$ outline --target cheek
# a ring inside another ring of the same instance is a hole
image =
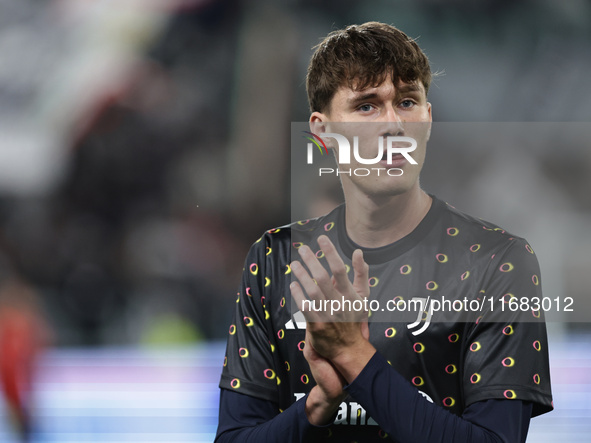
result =
[[[421,122],[411,123],[407,124],[405,128],[409,134],[411,136],[418,140],[427,140],[430,138],[431,130],[431,123],[423,121]]]
[[[408,131],[408,136],[414,138],[417,142],[417,147],[415,150],[416,155],[424,157],[427,143],[429,141],[431,133],[431,125],[426,123],[422,123],[417,125],[413,125],[410,131]]]
[[[423,167],[425,161],[426,155],[426,140],[415,138],[417,141],[417,145],[416,149],[412,152],[410,154],[414,160],[419,164],[415,165],[407,165],[412,168],[413,172],[419,174]]]
[[[415,154],[421,165],[424,160],[426,155],[426,150],[428,137],[424,137],[423,139],[417,139],[417,147],[415,151]]]

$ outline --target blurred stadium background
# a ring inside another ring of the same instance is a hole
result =
[[[556,317],[549,325],[555,412],[533,421],[529,442],[587,442],[591,436],[591,298],[591,235],[591,148],[586,132],[591,118],[591,56],[591,3],[587,0],[458,0],[342,1],[138,0],[0,0],[0,365],[9,360],[8,326],[29,332],[18,334],[24,371],[40,347],[32,373],[30,442],[213,442],[217,417],[217,388],[225,340],[243,260],[249,246],[266,229],[290,222],[289,122],[308,120],[304,72],[313,46],[330,30],[371,19],[392,23],[419,40],[439,75],[430,91],[435,120],[445,122],[514,122],[550,134],[544,149],[525,142],[523,148],[476,142],[449,155],[431,147],[423,181],[425,187],[459,208],[486,218],[532,241],[540,259],[546,294],[577,297],[575,322]],[[0,442],[19,442],[8,398],[0,403]],[[557,135],[579,133],[569,144]]]

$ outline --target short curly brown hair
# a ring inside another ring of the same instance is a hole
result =
[[[391,74],[394,85],[400,80],[410,83],[421,81],[427,94],[432,76],[428,58],[413,39],[409,38],[405,33],[393,26],[377,22],[368,22],[360,25],[351,25],[344,29],[331,32],[315,49],[308,68],[306,80],[306,87],[311,111],[324,112],[329,109],[332,98],[340,86],[346,85],[356,90],[362,90],[368,87],[377,87]]]

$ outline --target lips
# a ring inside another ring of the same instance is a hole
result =
[[[407,160],[401,154],[397,154],[393,155],[390,163],[388,163],[388,157],[385,153],[381,161],[379,162],[380,166],[387,168],[399,168],[406,164]]]

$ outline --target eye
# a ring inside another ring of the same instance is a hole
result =
[[[374,107],[370,104],[364,104],[358,107],[358,109],[359,111],[364,112],[370,112],[373,108]]]
[[[401,107],[406,108],[410,108],[414,106],[415,104],[416,103],[412,100],[408,99],[404,100],[400,103],[400,105]]]

